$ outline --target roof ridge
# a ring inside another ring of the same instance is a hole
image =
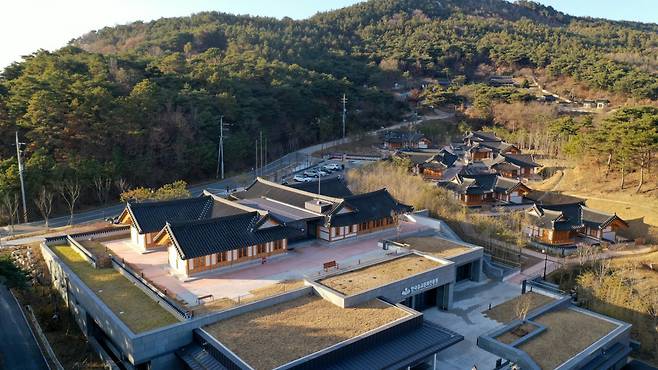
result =
[[[210,197],[211,196],[213,200],[226,205],[243,210],[247,212],[257,212],[263,216],[269,212],[262,210],[258,209],[233,201],[227,199],[217,195],[213,194],[208,191],[204,189],[204,195],[207,191]]]
[[[252,219],[257,216],[260,216],[258,212],[247,212],[249,213],[244,213],[226,216],[205,219],[174,222],[166,222],[171,227],[192,226],[199,225],[209,223],[213,223],[219,221],[229,220],[237,218],[242,218],[242,217],[246,218],[247,215],[250,215]]]
[[[206,198],[210,199],[210,195],[204,195],[196,197],[191,197],[175,199],[167,200],[157,200],[153,201],[149,200],[141,202],[131,201],[127,201],[127,205],[132,207],[136,205],[141,206],[156,206],[169,205],[181,203],[195,201],[199,201],[203,199],[201,198]]]
[[[274,182],[266,180],[260,177],[257,177],[253,184],[249,188],[257,182],[284,190],[315,198],[329,201],[338,203],[343,201],[343,199],[334,197],[327,196],[309,192],[284,185]]]

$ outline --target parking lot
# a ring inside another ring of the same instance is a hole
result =
[[[350,169],[362,166],[373,162],[368,160],[347,160],[343,161],[339,160],[327,160],[321,162],[318,164],[308,168],[294,172],[288,177],[284,179],[284,183],[292,184],[302,182],[317,182],[319,177],[322,180],[339,177],[340,178],[344,177],[346,171]]]

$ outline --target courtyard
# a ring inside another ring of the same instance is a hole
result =
[[[392,253],[378,246],[378,241],[397,235],[396,230],[388,230],[330,244],[315,240],[291,244],[291,250],[284,254],[270,259],[263,264],[258,260],[201,274],[189,279],[180,279],[173,275],[168,263],[168,255],[165,249],[141,253],[132,247],[130,239],[113,240],[104,242],[114,255],[128,264],[161,289],[191,307],[199,305],[201,296],[204,302],[210,303],[214,301],[227,299],[237,302],[244,299],[249,299],[257,292],[269,291],[276,295],[277,289],[267,289],[280,283],[300,280],[307,276],[311,277],[319,275],[324,272],[323,263],[335,261],[340,269],[354,267],[366,262],[386,257],[387,253]],[[400,234],[409,234],[421,231],[424,227],[408,222],[403,222]]]

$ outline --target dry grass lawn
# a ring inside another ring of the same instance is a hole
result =
[[[269,297],[287,292],[298,289],[304,286],[304,280],[286,280],[250,291],[251,295],[240,299],[240,301],[227,298],[222,298],[205,303],[197,308],[194,309],[195,314],[199,314],[204,313],[224,310],[241,304],[257,301]]]
[[[553,369],[572,357],[581,352],[614,329],[616,325],[604,320],[570,309],[561,310],[548,312],[533,320],[547,327],[545,331],[518,346],[519,349],[527,353],[542,369],[547,370]]]
[[[517,303],[522,296],[518,296],[494,307],[490,310],[482,312],[490,319],[503,323],[508,323],[518,318],[516,311]],[[524,296],[529,297],[530,301],[528,313],[537,308],[545,305],[553,301],[553,298],[540,294],[532,292],[528,292]]]
[[[378,301],[372,301],[357,307],[343,309],[317,296],[307,296],[217,322],[204,328],[206,330],[255,369],[271,369],[379,327],[408,315],[405,311]]]
[[[88,263],[71,247],[66,245],[50,247],[73,271],[135,334],[179,322],[176,318],[148,296],[113,268],[96,269]]]
[[[498,341],[506,344],[510,344],[517,340],[538,329],[537,327],[529,323],[525,323],[516,327],[512,330],[505,333],[495,338]]]
[[[409,255],[384,262],[356,270],[326,278],[318,282],[343,294],[348,295],[357,293],[401,279],[425,271],[441,266],[441,263],[416,255]]]
[[[107,254],[107,248],[105,245],[98,241],[92,240],[75,240],[79,243],[90,252],[95,256],[101,256]]]
[[[442,258],[446,258],[470,251],[471,249],[460,244],[444,239],[428,236],[424,237],[411,237],[405,238],[399,241],[400,243],[409,244],[410,248]]]
[[[540,183],[532,184],[533,189],[542,190],[551,190],[568,195],[586,199],[587,206],[602,211],[610,213],[616,213],[622,218],[630,223],[630,229],[625,233],[620,233],[631,238],[635,238],[649,236],[658,241],[658,188],[655,184],[655,179],[649,175],[641,193],[634,192],[638,182],[638,175],[634,173],[628,174],[626,178],[627,185],[623,191],[619,187],[620,179],[618,173],[610,173],[607,179],[603,176],[604,168],[592,170],[592,166],[574,166],[566,164],[570,167]]]

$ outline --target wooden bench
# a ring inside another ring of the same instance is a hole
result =
[[[338,263],[334,260],[330,261],[323,264],[323,267],[325,271],[331,268],[335,268],[338,269]]]

